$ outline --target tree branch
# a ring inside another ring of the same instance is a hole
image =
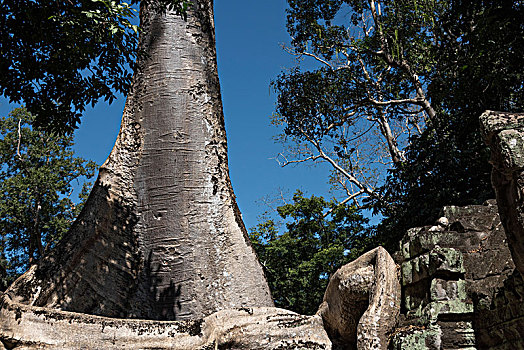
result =
[[[339,205],[343,205],[359,196],[360,195],[364,193],[363,191],[359,191],[359,192],[353,194],[349,196],[342,201],[337,204]],[[325,214],[324,213],[322,217],[325,218],[329,215],[334,211],[334,208],[330,208]]]
[[[20,119],[18,123],[18,136],[17,151],[17,155],[20,160],[22,160],[22,157],[20,153],[21,139],[21,124],[22,120]]]

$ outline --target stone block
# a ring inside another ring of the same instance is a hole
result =
[[[446,301],[438,301],[430,302],[425,305],[421,304],[418,308],[414,308],[406,313],[408,319],[416,320],[417,324],[428,325],[434,324],[438,321],[467,321],[471,320],[474,311],[474,307],[472,302],[468,300],[450,300]]]
[[[497,219],[498,208],[495,201],[488,200],[484,205],[454,206],[445,206],[442,210],[441,215],[445,216],[449,221],[450,225],[454,223],[462,223],[464,230],[482,231],[491,229],[492,227],[493,220]]]
[[[394,336],[391,343],[391,348],[394,350],[422,350],[426,349],[431,350],[440,350],[441,338],[441,330],[436,324],[429,327],[420,327],[408,326],[398,332]]]
[[[451,248],[441,248],[439,247],[432,250],[429,255],[430,257],[430,271],[434,274],[462,274],[466,272],[463,265],[463,258],[462,254],[459,250]]]
[[[524,118],[522,118],[521,114],[515,113],[503,112],[486,110],[480,117],[481,130],[485,140],[489,141],[493,136],[500,132],[504,130],[519,129],[524,128]]]
[[[459,318],[466,319],[470,318],[474,310],[473,308],[473,304],[465,300],[449,300],[445,301],[439,301],[431,302],[421,310],[417,311],[416,315],[420,317],[428,323],[434,323],[438,320],[446,320]]]
[[[496,137],[496,141],[499,146],[499,151],[502,156],[502,160],[503,164],[506,168],[515,169],[524,168],[524,135],[521,131],[513,130],[502,130]]]
[[[424,248],[420,246],[419,238],[425,229],[420,227],[418,228],[414,228],[407,230],[405,237],[401,240],[400,245],[400,249],[402,253],[402,257],[406,260],[408,260],[424,252],[430,250],[424,250]]]
[[[401,282],[402,286],[404,286],[418,282],[423,279],[428,278],[430,274],[429,267],[429,254],[425,254],[417,257],[411,260],[404,262],[401,266],[401,276],[402,280]]]
[[[454,349],[475,348],[475,333],[473,327],[472,322],[466,321],[460,321],[456,322],[439,322],[437,323],[441,330],[441,349]]]
[[[484,132],[484,140],[491,147],[492,183],[497,195],[497,201],[502,223],[505,229],[511,253],[517,269],[524,275],[524,209],[522,191],[524,187],[524,113],[510,113],[487,111],[481,115],[481,127]]]
[[[447,280],[436,278],[431,281],[430,292],[430,297],[431,301],[461,300],[467,299],[466,290],[466,280],[460,280],[456,281],[452,280]]]
[[[403,308],[408,311],[414,310],[425,307],[430,301],[430,297],[429,279],[427,281],[406,286],[404,289]]]
[[[401,270],[402,286],[405,286],[416,283],[424,279],[432,277],[435,275],[459,275],[464,273],[463,258],[461,252],[452,248],[443,248],[437,247],[428,253],[416,257],[408,261],[405,261],[401,266]]]

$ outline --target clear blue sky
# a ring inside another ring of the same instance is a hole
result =
[[[286,0],[257,1],[253,0],[216,0],[215,5],[215,18],[219,75],[220,77],[228,140],[230,173],[235,193],[246,225],[249,229],[257,223],[257,217],[268,208],[259,201],[266,195],[275,195],[282,189],[291,194],[297,189],[302,189],[305,193],[329,196],[326,169],[302,166],[281,168],[274,159],[281,149],[280,145],[274,143],[272,137],[280,131],[270,124],[270,116],[274,111],[276,96],[270,89],[269,84],[283,69],[292,67],[294,62],[291,56],[282,50],[281,44],[290,41],[285,28]],[[111,150],[118,132],[125,98],[122,97],[111,105],[101,103],[86,112],[75,138],[77,154],[102,164]],[[5,99],[0,99],[0,114],[5,115],[13,106],[8,106]]]

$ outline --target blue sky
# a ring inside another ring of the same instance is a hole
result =
[[[270,82],[283,70],[294,66],[294,59],[281,49],[281,45],[290,41],[285,26],[286,12],[286,0],[257,1],[253,0],[217,0],[215,4],[215,16],[218,62],[228,140],[230,174],[238,203],[247,228],[256,225],[258,216],[268,208],[260,200],[266,196],[274,196],[282,190],[290,195],[298,188],[309,194],[330,196],[327,182],[327,167],[300,166],[281,168],[274,158],[282,148],[271,139],[280,130],[270,124],[270,115],[274,112],[276,96],[270,89]],[[119,129],[125,98],[121,97],[111,105],[100,103],[85,113],[75,138],[75,149],[78,155],[95,161],[101,165],[111,150]],[[12,108],[3,97],[0,101],[0,114],[5,115]]]

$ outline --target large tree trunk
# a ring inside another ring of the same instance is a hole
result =
[[[202,317],[220,309],[249,306],[272,306],[271,296],[261,268],[251,247],[235,201],[228,173],[226,139],[216,61],[212,0],[197,0],[190,11],[187,22],[172,12],[162,16],[142,7],[141,16],[144,32],[140,45],[148,54],[141,56],[124,112],[121,129],[113,151],[101,169],[96,183],[83,211],[68,234],[53,252],[11,286],[7,293],[18,302],[104,316],[175,320]]]

